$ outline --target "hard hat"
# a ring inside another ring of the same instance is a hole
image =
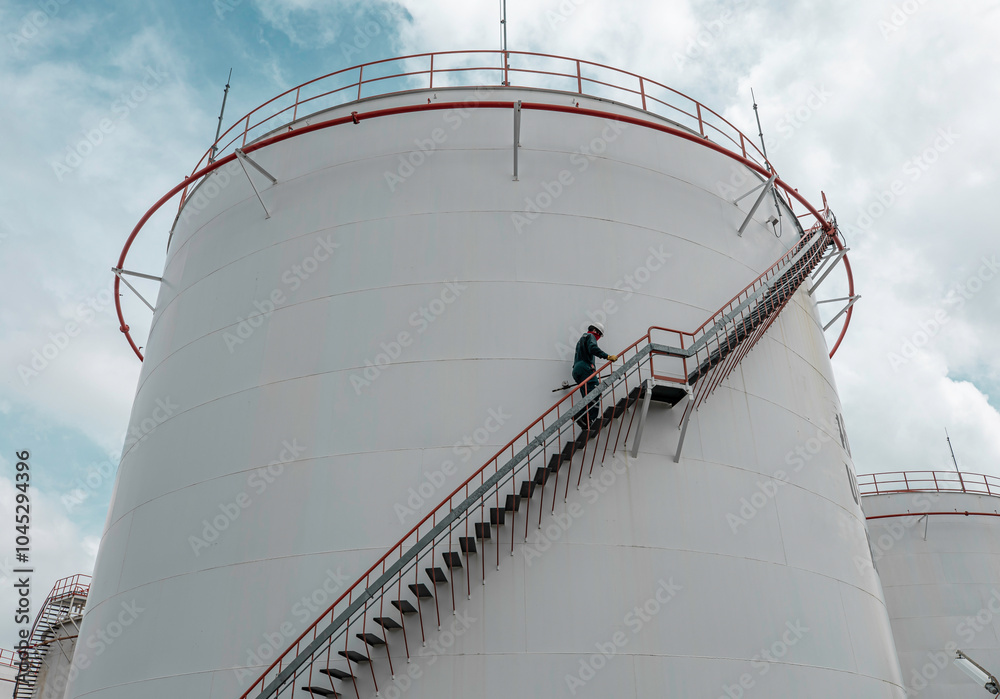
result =
[[[605,334],[605,330],[603,324],[599,322],[594,322],[588,327],[591,329],[596,329],[602,336]]]

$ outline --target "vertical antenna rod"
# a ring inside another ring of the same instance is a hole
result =
[[[946,433],[946,437],[951,455],[956,471],[958,475],[959,482],[961,486],[962,492],[966,492],[964,480],[958,465],[947,428],[945,428]]]
[[[960,472],[950,438],[948,433],[947,428],[945,428],[946,434],[946,440],[947,440],[950,452],[956,472]]]
[[[509,67],[507,36],[506,5],[506,0],[501,0],[501,16],[502,38],[502,46],[504,65],[504,75],[503,82],[504,86],[509,86],[507,71]]]
[[[224,95],[221,108],[220,115],[218,119],[217,131],[215,139],[213,143],[211,151],[212,151],[208,162],[210,164],[214,161],[217,149],[217,145],[219,138],[227,98],[230,87],[230,83],[232,72],[232,68],[231,68],[224,91]]]
[[[765,162],[768,172],[773,172],[772,168],[767,155],[765,142],[763,136],[761,124],[757,104],[752,87],[751,92],[756,121],[758,126],[758,133]],[[772,193],[779,220],[783,217],[779,204],[776,190],[772,187]],[[781,237],[779,232],[778,237]]]

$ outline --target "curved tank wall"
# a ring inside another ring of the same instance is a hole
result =
[[[731,204],[732,184],[749,189],[742,167],[720,154],[667,134],[580,115],[525,111],[521,128],[520,178],[513,182],[511,109],[451,109],[385,117],[302,135],[252,155],[279,183],[256,177],[269,219],[237,166],[214,176],[190,198],[171,240],[124,453],[91,588],[83,634],[104,627],[126,606],[143,610],[72,685],[67,697],[195,696],[232,699],[328,604],[428,510],[555,400],[551,390],[569,376],[572,346],[591,319],[605,320],[607,351],[626,346],[656,323],[691,331],[798,240],[786,211],[780,240],[766,222],[775,205],[767,199],[742,237],[736,233],[746,211]],[[569,499],[587,511],[534,561],[524,551],[468,600],[469,630],[429,661],[407,696],[663,696],[769,696],[900,697],[900,677],[880,588],[852,564],[868,550],[827,349],[812,299],[800,291],[761,342],[693,418],[680,465],[673,462],[678,412],[652,408],[638,459],[592,504],[583,490]],[[655,118],[627,107],[567,93],[496,88],[488,97],[548,101]],[[483,98],[483,91],[437,90],[366,100],[342,111]],[[593,654],[616,643],[604,663]]]
[[[986,696],[984,690],[952,663],[958,648],[996,675],[1000,670],[1000,500],[995,496],[964,493],[921,492],[863,496],[862,504],[867,517],[874,564],[881,580],[906,688],[911,695],[929,699],[950,699],[961,696]],[[965,512],[991,513],[995,515],[965,516]],[[922,512],[956,512],[923,516]]]

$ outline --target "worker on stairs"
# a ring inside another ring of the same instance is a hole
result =
[[[572,373],[573,379],[578,385],[594,373],[596,369],[594,358],[608,359],[613,362],[617,360],[617,355],[610,355],[601,350],[597,344],[604,334],[604,328],[601,323],[596,322],[589,326],[587,331],[577,342]],[[589,409],[580,413],[576,420],[581,429],[586,430],[592,427],[599,428],[598,419],[600,415],[600,403],[597,399]],[[580,389],[581,395],[585,396],[599,385],[598,376],[592,376]]]

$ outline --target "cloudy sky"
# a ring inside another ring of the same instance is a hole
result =
[[[508,0],[510,48],[585,58],[650,76],[713,107],[749,134],[756,133],[750,90],[755,92],[770,155],[781,175],[815,203],[825,190],[848,242],[861,300],[835,366],[858,472],[950,468],[944,429],[949,429],[962,470],[1000,475],[1000,329],[1000,227],[997,223],[1000,91],[999,0],[847,0],[798,3],[661,0]],[[0,520],[10,528],[0,548],[5,574],[12,562],[15,452],[29,450],[32,476],[33,554],[36,605],[56,578],[92,570],[140,366],[119,331],[112,304],[110,271],[131,228],[147,208],[189,171],[213,139],[225,78],[233,70],[226,125],[270,97],[318,75],[367,61],[425,51],[499,47],[499,0],[403,0],[393,3],[307,0],[186,0],[164,1],[0,0],[0,114],[5,134],[0,140],[0,444]],[[160,271],[170,220],[155,219],[129,257],[132,268]],[[122,299],[138,343],[143,345],[150,315],[128,291]],[[14,643],[10,614],[0,614],[0,647]],[[13,608],[12,588],[8,580],[0,585],[0,607]],[[831,279],[823,292],[840,295],[842,279]]]

